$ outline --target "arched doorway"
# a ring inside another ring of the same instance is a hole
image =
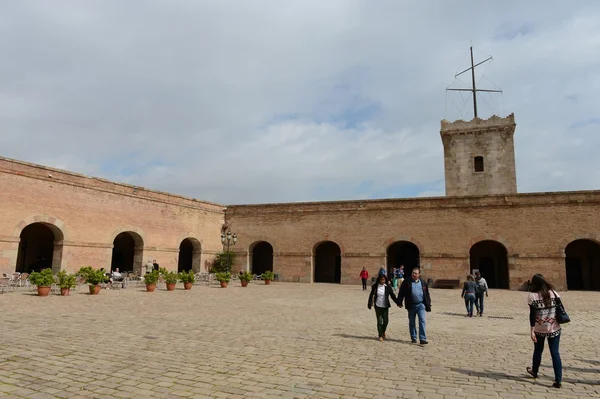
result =
[[[262,274],[266,271],[273,271],[273,248],[271,244],[265,241],[261,241],[256,243],[252,246],[251,255],[251,273],[258,275]]]
[[[30,273],[33,271],[39,271],[46,268],[51,268],[55,274],[60,270],[62,259],[62,242],[64,238],[63,234],[59,228],[51,224],[38,222],[30,224],[23,229],[21,233],[17,258],[16,272],[25,273]]]
[[[337,283],[341,283],[341,248],[335,243],[328,240],[317,245],[314,251],[314,282]]]
[[[600,244],[594,241],[585,239],[580,239],[572,242],[567,245],[565,249],[565,261],[567,284],[568,290],[600,290]]]
[[[386,253],[388,276],[393,268],[397,268],[403,265],[404,267],[404,272],[405,276],[410,276],[413,268],[420,268],[420,252],[418,248],[414,243],[406,241],[398,241],[391,244],[388,248]]]
[[[118,234],[113,241],[113,245],[111,265],[111,270],[119,268],[121,272],[139,272],[141,269],[143,257],[143,241],[140,235],[134,232],[129,231]]]
[[[192,270],[196,273],[200,272],[201,266],[201,244],[197,239],[193,238],[185,238],[181,243],[179,248],[178,267],[178,272],[186,271],[185,272]]]
[[[475,270],[479,270],[483,278],[485,278],[489,288],[494,288],[509,289],[509,276],[507,250],[504,245],[496,241],[490,240],[485,240],[477,243],[472,246],[470,250],[470,269],[472,274]]]

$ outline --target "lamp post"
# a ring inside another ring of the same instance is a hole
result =
[[[227,255],[228,259],[227,264],[227,272],[230,272],[231,265],[230,246],[231,245],[235,245],[237,241],[237,237],[236,233],[232,233],[228,230],[227,233],[221,233],[221,241],[223,245],[227,244]]]

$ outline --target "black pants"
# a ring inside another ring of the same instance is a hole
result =
[[[378,336],[381,337],[385,337],[385,333],[388,325],[389,319],[388,314],[389,316],[389,309],[387,308],[381,308],[375,305],[375,311],[377,319]]]
[[[362,280],[362,284],[363,290],[367,290],[367,279],[363,278],[364,279],[360,279]]]

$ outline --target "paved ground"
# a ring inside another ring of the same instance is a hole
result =
[[[392,308],[387,342],[377,342],[374,312],[366,309],[367,294],[359,287],[313,284],[275,283],[269,286],[257,283],[241,289],[237,282],[226,289],[197,285],[190,291],[145,293],[139,288],[103,291],[95,298],[81,291],[69,297],[55,296],[40,298],[26,291],[0,295],[2,318],[0,325],[0,396],[36,398],[179,397],[200,398],[277,397],[350,398],[425,397],[429,398],[486,397],[520,398],[543,397],[600,397],[600,293],[572,292],[563,294],[564,302],[573,320],[565,329],[560,345],[565,369],[563,390],[550,388],[553,378],[549,353],[545,353],[540,379],[536,381],[526,377],[525,368],[529,364],[533,348],[528,335],[526,294],[522,292],[492,291],[487,304],[488,317],[468,319],[462,316],[463,308],[459,290],[432,290],[433,310],[428,316],[428,346],[411,345],[408,333],[406,310]]]

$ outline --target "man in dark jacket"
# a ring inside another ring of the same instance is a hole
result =
[[[383,341],[386,337],[385,334],[389,319],[388,315],[390,306],[390,295],[394,303],[398,304],[396,296],[395,296],[392,288],[388,283],[387,277],[384,275],[379,275],[378,280],[372,286],[367,305],[369,310],[375,305],[375,311],[377,320],[377,324],[379,341]]]
[[[412,271],[411,277],[404,280],[400,288],[398,298],[398,306],[401,307],[404,300],[405,307],[408,312],[409,324],[409,330],[413,344],[417,342],[416,319],[417,315],[419,319],[419,336],[420,344],[423,345],[428,343],[426,335],[426,321],[425,312],[431,312],[431,301],[427,283],[420,278],[420,269],[415,267]]]

